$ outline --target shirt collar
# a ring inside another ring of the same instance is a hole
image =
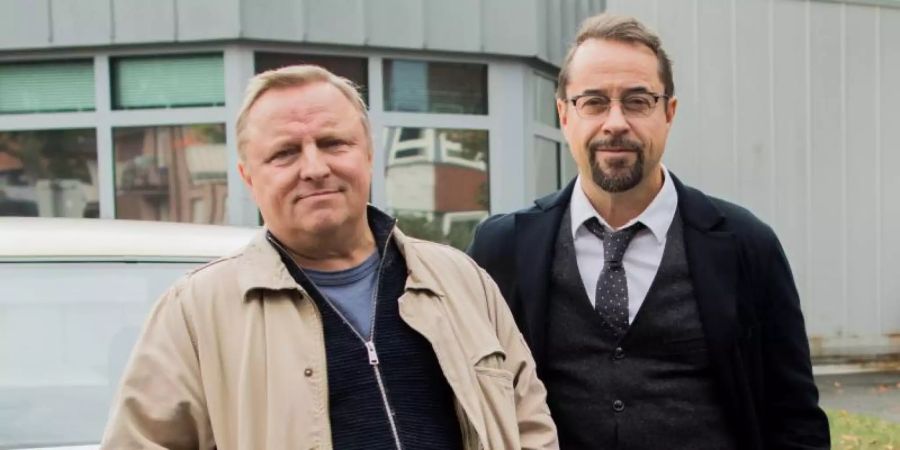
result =
[[[663,171],[664,181],[662,188],[643,212],[622,227],[624,228],[638,222],[644,224],[651,232],[659,243],[663,243],[676,212],[678,200],[676,188],[666,167],[661,165]],[[582,187],[580,174],[570,200],[570,211],[572,222],[573,239],[586,221],[593,217],[597,218],[606,229],[612,229],[607,222],[593,207]]]

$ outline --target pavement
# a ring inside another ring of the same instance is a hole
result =
[[[880,418],[890,422],[900,423],[900,367],[883,370],[846,373],[835,371],[817,370],[816,381],[820,394],[820,405],[824,408],[847,411]]]

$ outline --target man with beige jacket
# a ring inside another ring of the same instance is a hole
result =
[[[386,449],[557,449],[556,429],[545,401],[545,389],[535,374],[533,359],[495,283],[465,255],[449,247],[404,236],[390,217],[367,204],[372,168],[372,142],[365,105],[350,82],[316,66],[294,66],[260,74],[250,81],[237,126],[240,153],[239,172],[256,199],[267,229],[237,254],[212,262],[181,279],[156,303],[126,368],[101,447],[105,449]]]

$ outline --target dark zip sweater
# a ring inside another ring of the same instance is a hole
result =
[[[290,257],[282,252],[281,257],[292,276],[312,297],[322,317],[328,374],[329,410],[332,440],[335,449],[398,449],[388,410],[393,413],[397,436],[403,449],[458,449],[462,447],[459,422],[455,414],[454,397],[428,341],[400,319],[398,300],[405,290],[407,266],[391,236],[394,220],[376,209],[369,207],[369,222],[382,258],[378,276],[373,332],[377,363],[373,366],[370,352],[363,340],[315,287]],[[386,406],[382,393],[382,386],[387,400]]]

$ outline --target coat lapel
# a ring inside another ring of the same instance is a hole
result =
[[[524,317],[524,333],[539,368],[543,367],[546,333],[546,315],[549,293],[549,283],[556,235],[575,184],[574,179],[566,188],[536,201],[536,208],[515,215],[516,250],[515,262],[518,281],[517,306],[520,311],[514,311]]]
[[[741,414],[739,405],[744,404],[742,400],[743,372],[737,352],[738,322],[737,312],[740,278],[740,256],[735,236],[721,225],[725,218],[719,209],[701,192],[686,186],[673,176],[679,198],[679,205],[685,225],[684,230],[685,247],[694,290],[709,352],[711,365],[719,386],[725,404],[732,419],[738,419]]]

